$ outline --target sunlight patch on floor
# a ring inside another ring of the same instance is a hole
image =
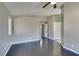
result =
[[[40,41],[40,47],[44,46],[43,45],[42,38]]]

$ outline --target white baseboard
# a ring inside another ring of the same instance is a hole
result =
[[[29,42],[38,41],[40,40],[36,39],[34,40],[24,41],[16,42],[12,42],[8,47],[4,55],[5,57],[11,47],[12,45],[17,44],[25,43]],[[63,48],[64,48],[73,52],[77,54],[79,54],[79,52],[78,52],[66,47],[61,44]],[[59,41],[58,43],[60,43]],[[57,41],[56,40],[56,42],[57,42]]]
[[[17,44],[26,43],[30,42],[39,41],[38,39],[34,39],[34,40],[23,41],[15,42],[10,43],[13,45]]]
[[[61,41],[59,41],[53,40],[61,44],[63,48],[64,48],[75,53],[79,55],[79,52],[76,51],[66,47],[62,45]]]
[[[76,51],[71,49],[64,46],[62,47],[64,48],[75,53],[79,55],[79,52]]]
[[[13,42],[8,46],[6,51],[4,55],[5,57],[11,47],[12,45],[17,44],[25,43],[29,42],[38,41],[40,40],[35,39],[37,40],[33,40],[25,41],[17,42]]]
[[[50,39],[53,40],[56,42],[60,43],[62,45],[61,41],[56,40],[54,39]]]
[[[11,47],[12,45],[11,43],[7,48],[6,52],[5,53],[4,55],[5,57]]]

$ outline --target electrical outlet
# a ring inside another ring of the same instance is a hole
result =
[[[74,46],[72,43],[71,47],[73,48]]]

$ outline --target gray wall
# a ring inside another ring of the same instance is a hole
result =
[[[2,2],[1,4],[0,2],[0,57],[1,55],[5,55],[5,54],[9,46],[10,40],[8,34],[8,16],[10,15],[7,9]]]
[[[40,40],[40,20],[44,20],[44,19],[39,17],[25,16],[18,16],[14,18],[13,21],[13,29],[14,27],[12,34],[12,44],[20,43],[24,42],[28,42],[33,41]]]
[[[54,32],[54,24],[55,22],[61,22],[61,14],[54,15],[50,16],[47,18],[48,19],[48,34],[49,34],[49,39],[53,39],[54,40],[54,35],[56,35],[57,34],[58,36],[59,34],[56,33],[56,34],[55,34],[55,32]],[[59,31],[59,27],[57,31]],[[61,35],[61,34],[60,35]]]
[[[48,37],[49,39],[53,39],[53,16],[50,16],[46,19],[48,19]]]
[[[70,2],[72,3],[65,3],[64,6],[64,10],[63,8],[64,12],[64,19],[63,17],[64,21],[64,41],[63,44],[64,42],[64,47],[66,47],[79,53],[79,3],[75,2],[77,3],[73,2],[75,3]]]

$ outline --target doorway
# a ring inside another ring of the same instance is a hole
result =
[[[48,38],[48,23],[46,22],[42,24],[40,24],[40,32],[41,38],[46,37],[44,38]]]
[[[48,23],[46,22],[42,22],[44,23],[40,24],[40,35],[41,39],[40,42],[40,46],[43,46],[45,42],[46,43],[49,41],[47,40],[48,36]]]

